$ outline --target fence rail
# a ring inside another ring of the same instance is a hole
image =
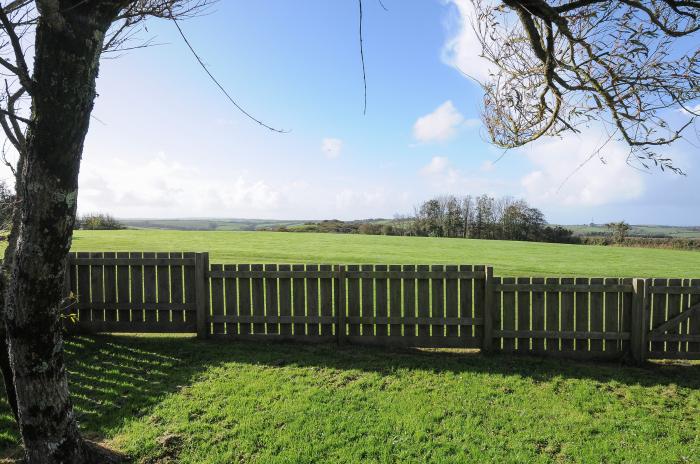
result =
[[[197,333],[200,338],[212,337],[235,339],[325,341],[390,346],[479,348],[483,350],[591,359],[630,357],[639,363],[648,358],[700,359],[700,279],[630,279],[494,277],[492,267],[465,265],[365,265],[209,264],[208,253],[104,253],[70,253],[66,285],[75,300],[68,311],[76,315],[72,330],[92,332],[170,332]]]

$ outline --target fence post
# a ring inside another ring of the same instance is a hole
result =
[[[484,310],[482,351],[487,353],[493,350],[493,305],[494,299],[493,276],[493,267],[489,266],[486,266],[485,271],[485,277],[484,284],[485,288],[484,297]]]
[[[346,341],[346,301],[345,276],[345,265],[337,265],[336,269],[336,273],[338,281],[338,306],[336,309],[336,336],[338,345],[344,345]]]
[[[208,274],[209,262],[209,258],[208,253],[195,253],[195,293],[197,332],[197,337],[201,339],[207,339],[210,331],[208,298],[209,288],[209,278]]]
[[[633,299],[631,321],[630,343],[632,359],[637,364],[641,364],[645,362],[648,350],[646,337],[647,339],[647,288],[645,279],[635,278],[633,281]]]

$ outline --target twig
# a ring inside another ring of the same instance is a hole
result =
[[[362,67],[363,78],[364,92],[364,98],[363,115],[366,115],[367,105],[367,84],[365,64],[364,54],[363,39],[363,33],[362,29],[363,23],[363,9],[362,0],[358,0],[359,8],[359,32],[360,52]]]
[[[273,132],[282,133],[287,133],[290,131],[275,128],[268,125],[250,114],[235,101],[209,70],[195,50],[187,38],[174,15],[170,16],[177,29],[181,37],[202,68],[219,89],[238,110],[250,119]]]

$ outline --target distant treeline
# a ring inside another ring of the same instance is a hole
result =
[[[344,221],[335,219],[312,222],[307,222],[300,225],[273,227],[259,230],[268,230],[284,232],[306,232],[329,233],[355,234],[378,235],[402,235],[394,225],[392,220],[382,219],[371,219],[351,221]]]
[[[88,214],[81,216],[76,219],[75,229],[90,230],[119,230],[124,229],[127,227],[112,216],[108,214],[96,213],[92,214]]]
[[[526,201],[509,197],[494,198],[488,195],[456,197],[452,194],[431,199],[416,207],[414,216],[408,224],[410,234],[419,236],[450,237],[481,239],[530,241],[565,243],[573,243],[577,241],[572,231],[560,226],[550,226],[540,210],[529,205]]]
[[[288,232],[315,232],[381,235],[416,236],[550,242],[563,243],[579,243],[571,230],[558,226],[548,225],[542,212],[530,206],[523,200],[519,200],[508,197],[496,198],[486,195],[457,197],[452,194],[431,199],[417,206],[412,216],[397,215],[393,220],[377,219],[354,221],[328,220],[308,223],[299,226],[270,228],[269,230]]]
[[[590,236],[580,237],[580,243],[588,245],[609,246],[639,247],[648,248],[656,248],[682,250],[696,251],[700,251],[700,239],[688,238],[652,237],[630,236],[621,241],[614,240],[610,235],[602,236],[596,234],[596,236]]]

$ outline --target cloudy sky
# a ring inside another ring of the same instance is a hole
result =
[[[368,85],[367,115],[363,115],[362,78],[358,48],[357,2],[349,0],[291,2],[286,0],[228,1],[219,2],[213,13],[181,24],[211,70],[243,107],[267,123],[291,132],[280,134],[263,129],[237,112],[204,75],[170,22],[150,22],[144,37],[153,37],[160,45],[103,60],[98,86],[99,96],[86,145],[80,177],[79,211],[106,212],[125,218],[154,217],[341,218],[391,217],[394,213],[408,213],[416,203],[438,193],[522,196],[544,211],[551,222],[576,223],[622,219],[635,223],[700,224],[700,141],[683,142],[667,151],[689,174],[685,178],[660,172],[644,173],[626,165],[626,147],[610,143],[597,158],[578,168],[606,138],[602,129],[594,124],[578,136],[547,140],[505,155],[487,143],[479,118],[480,89],[459,70],[480,78],[486,71],[466,22],[468,0],[384,1],[388,12],[373,0],[365,1],[364,38]]]

